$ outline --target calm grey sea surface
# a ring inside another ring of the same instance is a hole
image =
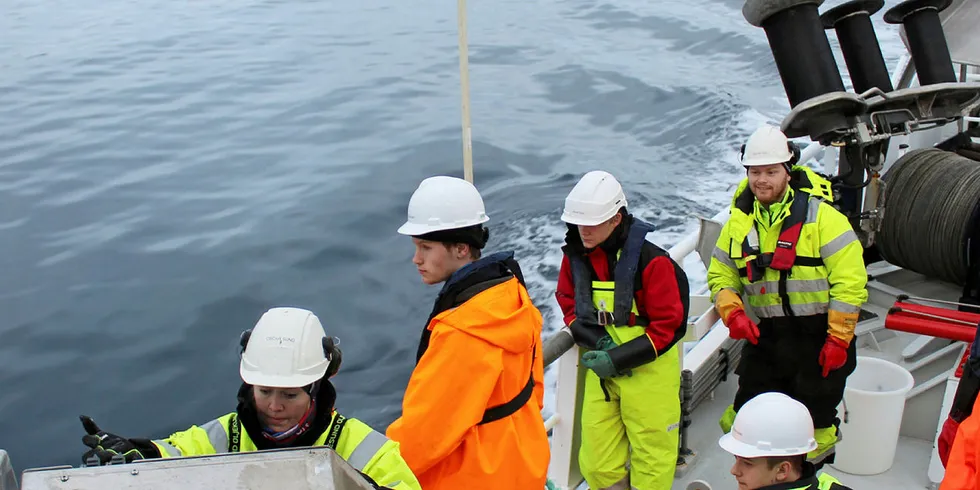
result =
[[[339,409],[382,430],[400,413],[401,396],[412,368],[420,330],[438,289],[422,285],[412,265],[410,239],[396,234],[412,192],[423,178],[437,174],[462,175],[456,2],[375,0],[348,2],[317,0],[164,1],[160,0],[6,0],[0,12],[0,441],[18,468],[80,463],[82,429],[77,415],[90,414],[107,430],[128,437],[161,437],[233,410],[239,382],[237,339],[270,306],[293,305],[313,309],[344,348],[344,366],[336,379]],[[608,1],[601,0],[475,1],[468,6],[475,179],[491,214],[489,250],[515,249],[550,332],[561,325],[553,295],[565,226],[558,219],[565,195],[584,172],[598,167],[613,172],[624,183],[633,212],[658,225],[657,240],[667,247],[695,227],[690,214],[714,215],[742,175],[736,148],[758,124],[779,121],[789,108],[764,33],[743,21],[740,0]],[[893,67],[902,49],[896,30],[876,20],[888,64]],[[696,287],[704,270],[695,258],[686,262]]]

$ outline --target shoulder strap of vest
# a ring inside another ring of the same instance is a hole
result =
[[[574,287],[575,313],[577,318],[587,319],[594,322],[597,318],[597,311],[592,298],[592,270],[585,256],[577,254],[568,255]]]
[[[522,271],[518,262],[513,258],[513,254],[503,259],[503,263],[518,280],[520,284],[526,288],[525,280]]]
[[[789,215],[783,221],[772,261],[770,267],[779,270],[789,270],[794,264],[796,257],[796,247],[808,212],[809,194],[797,190],[790,205]]]
[[[634,282],[639,264],[642,249],[647,234],[655,230],[653,225],[634,217],[621,253],[615,268],[614,319],[617,324],[627,325],[631,313],[635,288]]]
[[[740,275],[747,278],[751,282],[761,280],[766,268],[787,272],[794,266],[804,266],[817,267],[823,265],[821,257],[799,257],[796,252],[796,248],[809,208],[809,193],[797,191],[791,203],[789,216],[783,221],[774,253],[760,254],[757,224],[753,222],[752,227],[742,242],[742,250],[743,256],[756,256],[755,260],[747,261],[747,268],[739,270]]]
[[[645,238],[647,234],[655,230],[654,226],[634,217],[624,245],[616,264],[613,276],[615,280],[614,303],[613,315],[615,323],[624,325],[629,321],[634,292],[634,283]],[[575,292],[575,305],[576,317],[597,320],[597,314],[592,295],[592,271],[584,256],[572,254],[568,255]]]
[[[347,418],[338,413],[335,417],[328,430],[329,434],[324,445],[332,449],[336,450],[337,444],[345,426],[347,422]]]
[[[532,354],[531,371],[528,381],[522,390],[511,400],[502,404],[491,407],[485,410],[483,418],[477,425],[481,425],[504,418],[516,412],[525,405],[532,396],[534,385],[535,385],[533,375],[534,367],[534,363],[536,356],[536,344],[532,346]]]
[[[240,452],[241,430],[241,424],[236,413],[233,412],[228,422],[228,429],[231,437],[229,439],[228,452],[233,453]]]

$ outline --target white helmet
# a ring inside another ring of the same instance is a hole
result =
[[[296,388],[310,385],[324,376],[331,361],[327,354],[327,338],[322,324],[312,312],[299,308],[280,307],[270,309],[262,315],[253,329],[243,333],[241,340],[243,349],[240,366],[240,374],[244,382],[253,385],[288,388]]]
[[[565,205],[561,220],[569,224],[590,226],[600,224],[613,217],[621,207],[627,206],[626,198],[620,183],[608,172],[595,170],[586,173],[573,188],[565,199]]]
[[[446,176],[435,176],[423,180],[411,197],[408,207],[407,220],[397,231],[402,235],[416,236],[437,231],[462,228],[483,223],[489,221],[482,198],[473,184],[463,179]]]
[[[741,164],[746,167],[770,165],[774,164],[787,163],[794,159],[794,152],[787,137],[779,128],[773,126],[765,125],[755,131],[741,148]]]
[[[745,403],[737,413],[731,431],[719,439],[719,445],[729,453],[746,458],[799,455],[805,454],[817,448],[812,419],[808,410],[802,403],[782,393],[769,392],[758,395]]]

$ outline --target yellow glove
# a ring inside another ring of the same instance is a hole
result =
[[[729,319],[732,313],[738,310],[744,310],[744,305],[739,295],[734,290],[726,288],[719,291],[715,297],[715,307],[722,319],[724,324],[728,326]]]
[[[844,342],[845,345],[848,345],[854,337],[854,330],[859,317],[859,312],[851,313],[845,313],[831,309],[828,313],[828,334]]]

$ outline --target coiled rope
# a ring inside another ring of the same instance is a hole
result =
[[[881,254],[888,262],[933,278],[940,279],[963,286],[966,282],[969,266],[980,260],[980,247],[970,243],[980,237],[980,163],[951,152],[930,148],[910,151],[895,162],[883,178],[887,185],[882,226],[876,240]]]

